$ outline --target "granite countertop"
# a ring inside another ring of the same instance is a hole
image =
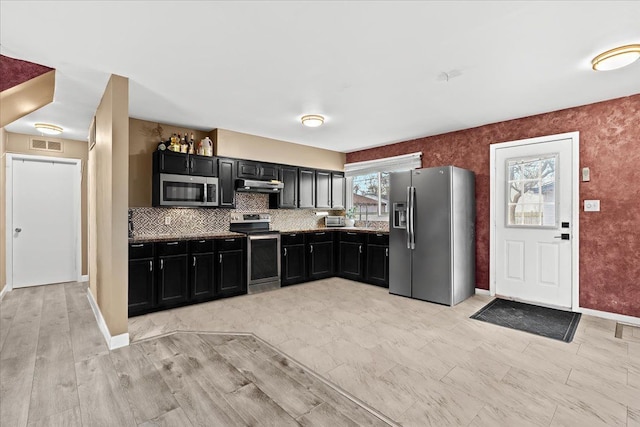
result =
[[[334,231],[348,231],[364,233],[377,234],[389,234],[389,230],[382,230],[370,228],[358,227],[321,227],[323,228],[307,229],[280,229],[279,231],[282,233],[306,233]]]
[[[244,237],[244,234],[227,231],[215,232],[196,234],[189,234],[175,235],[167,234],[134,236],[133,238],[129,238],[129,243],[163,242],[164,241],[182,241],[187,240],[210,239],[232,238],[237,237]]]

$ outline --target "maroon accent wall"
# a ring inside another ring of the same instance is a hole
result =
[[[53,70],[53,68],[1,55],[0,56],[0,92],[4,91],[34,78]]]
[[[580,167],[589,167],[591,171],[591,182],[580,182],[580,307],[640,317],[640,94],[627,97],[483,126],[346,154],[349,163],[423,151],[422,167],[453,165],[472,170],[476,173],[477,224],[477,287],[489,290],[489,144],[576,131],[580,132]],[[581,203],[586,199],[601,199],[601,212],[583,212]]]

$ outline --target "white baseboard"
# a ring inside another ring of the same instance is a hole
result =
[[[127,333],[117,335],[112,337],[107,326],[105,321],[97,304],[90,290],[91,289],[87,289],[87,296],[91,307],[97,322],[100,330],[104,337],[110,350],[112,350],[129,345],[129,334]]]
[[[475,288],[475,294],[480,295],[486,296],[490,296],[490,290],[483,289],[477,288]]]
[[[89,281],[89,275],[81,275],[80,278],[80,282],[85,282]]]
[[[12,288],[11,284],[7,283],[2,289],[0,292],[0,300],[2,300],[2,299],[6,293],[12,290]]]
[[[634,325],[640,326],[640,318],[631,316],[614,313],[606,312],[582,307],[578,307],[575,311],[587,315],[594,316],[629,324]]]

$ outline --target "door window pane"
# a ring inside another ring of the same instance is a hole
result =
[[[506,183],[507,191],[507,213],[506,218],[507,226],[530,227],[557,227],[557,204],[556,192],[557,176],[556,172],[557,164],[557,154],[552,154],[544,157],[507,159],[508,178]]]

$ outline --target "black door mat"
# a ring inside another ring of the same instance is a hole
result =
[[[523,331],[566,342],[572,341],[582,314],[554,309],[508,300],[496,298],[470,317],[472,318],[501,326]]]

